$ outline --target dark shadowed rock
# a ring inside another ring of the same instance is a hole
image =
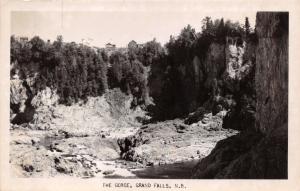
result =
[[[259,13],[257,16],[257,33],[259,40],[257,48],[257,65],[256,70],[255,83],[257,94],[257,100],[256,127],[266,133],[278,127],[287,122],[288,116],[288,13]]]
[[[255,120],[255,100],[247,95],[243,95],[241,98],[240,97],[236,106],[231,108],[230,110],[224,118],[222,126],[225,130],[226,129],[245,130],[254,128]]]
[[[239,157],[244,154],[250,151],[253,146],[262,138],[254,132],[249,131],[249,132],[236,135],[226,139],[219,141],[216,146],[212,151],[209,156],[203,159],[194,169],[193,174],[193,178],[203,178],[207,179],[214,178],[224,170],[231,163]],[[243,174],[239,175],[243,176]],[[239,177],[237,178],[243,178]]]
[[[195,123],[202,120],[204,116],[205,113],[208,113],[205,108],[201,107],[199,107],[196,111],[190,114],[189,115],[185,120],[184,123],[188,124],[189,125],[193,123]]]
[[[264,178],[278,179],[283,178],[287,178],[287,131],[284,129],[288,127],[286,123],[279,128],[275,129],[276,130],[270,132],[267,136],[262,138],[258,143],[253,143],[251,150],[241,155],[234,160],[226,167],[215,176],[215,178],[249,178],[253,179]],[[255,135],[255,139],[259,140],[258,135]],[[244,141],[249,141],[248,135]]]

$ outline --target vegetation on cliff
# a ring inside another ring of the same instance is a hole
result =
[[[68,43],[63,41],[63,37],[59,35],[54,42],[46,42],[37,36],[34,37],[28,41],[21,40],[14,36],[11,37],[11,49],[12,77],[17,71],[21,79],[25,79],[29,77],[34,77],[34,84],[30,85],[34,96],[39,91],[48,87],[52,89],[57,89],[60,103],[69,105],[80,100],[85,100],[89,96],[93,97],[102,95],[108,89],[118,87],[125,92],[134,96],[132,106],[142,105],[147,106],[151,104],[153,99],[155,106],[149,108],[154,117],[163,119],[177,117],[192,111],[207,100],[211,92],[212,85],[204,86],[205,78],[209,78],[210,72],[203,72],[202,76],[191,75],[193,79],[187,78],[182,72],[183,66],[186,74],[195,72],[190,67],[195,56],[202,62],[206,59],[211,43],[225,44],[227,36],[241,37],[239,43],[251,37],[250,28],[247,18],[244,26],[230,21],[226,21],[219,19],[212,21],[209,16],[202,20],[202,32],[197,32],[189,25],[183,29],[177,37],[171,36],[169,41],[164,47],[154,39],[142,45],[138,44],[134,41],[129,42],[127,49],[125,51],[117,50],[108,55],[105,49],[91,47],[73,42]],[[207,69],[199,62],[200,71],[204,71]],[[193,93],[196,85],[197,87],[197,93]],[[158,87],[156,80],[161,80]]]

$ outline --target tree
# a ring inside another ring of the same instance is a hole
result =
[[[128,52],[129,60],[131,61],[136,59],[137,57],[138,52],[139,52],[138,48],[138,44],[133,40],[129,42],[127,48],[128,48]]]
[[[245,19],[245,31],[246,37],[248,37],[250,33],[250,24],[247,16]]]
[[[231,20],[227,20],[225,23],[225,31],[226,35],[233,36],[242,36],[243,32],[244,31],[239,22],[232,22]]]
[[[45,50],[45,42],[38,36],[36,36],[32,38],[29,42],[31,43],[32,47],[31,46],[32,55],[32,59],[34,62],[38,62],[43,63],[43,59],[45,55],[44,56]]]
[[[154,40],[148,42],[144,44],[142,50],[140,51],[141,56],[138,57],[140,62],[142,62],[144,66],[149,66],[151,65],[162,56],[163,56],[164,52],[162,47],[161,44],[156,41],[156,39],[152,39]]]
[[[175,39],[171,38],[169,42],[166,45],[169,55],[172,59],[173,60],[172,65],[189,64],[192,59],[193,45],[197,38],[197,36],[194,28],[191,27],[191,25],[187,25],[187,27],[184,27],[181,31],[180,35]]]
[[[32,58],[32,54],[31,45],[32,47],[31,43],[27,42],[22,46],[20,53],[20,56],[18,60],[21,62],[18,62],[22,65],[30,63],[30,62]]]
[[[202,21],[202,34],[208,36],[214,36],[213,25],[213,21],[212,23],[211,17],[205,17]]]
[[[181,32],[178,39],[185,43],[189,45],[191,45],[196,38],[196,34],[195,29],[190,26],[192,25],[186,25],[188,26],[184,28]]]
[[[219,25],[218,25],[216,34],[219,40],[223,41],[225,37],[225,26],[223,17],[220,21]]]
[[[20,58],[21,48],[21,43],[18,42],[14,35],[12,35],[11,38],[10,54],[11,58],[11,62],[14,63],[18,59]]]
[[[97,76],[96,78],[98,78],[100,82],[101,86],[101,88],[100,88],[102,92],[105,92],[108,88],[107,70],[107,64],[104,60],[100,51],[98,51],[96,57],[95,56],[96,68],[97,66],[96,70]]]

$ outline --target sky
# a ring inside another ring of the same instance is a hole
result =
[[[201,21],[205,16],[209,16],[213,19],[222,18],[237,21],[244,25],[245,16],[249,17],[251,27],[255,27],[255,18],[256,12],[252,11],[246,12],[241,12],[233,14],[229,12],[216,12],[209,14],[199,11],[171,11],[173,10],[157,11],[153,11],[113,11],[109,12],[105,11],[66,11],[62,12],[56,11],[15,11],[11,13],[11,34],[18,36],[26,36],[30,38],[36,35],[40,36],[43,40],[55,40],[58,35],[62,35],[65,42],[82,42],[82,39],[89,40],[91,45],[99,47],[104,47],[107,42],[115,44],[119,47],[127,46],[128,42],[134,40],[138,43],[143,43],[155,39],[163,45],[169,40],[170,35],[178,35],[183,28],[189,24],[198,31],[201,31]]]

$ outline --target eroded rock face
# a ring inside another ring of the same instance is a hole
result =
[[[24,112],[25,107],[25,103],[28,98],[27,91],[27,90],[23,85],[23,81],[17,78],[18,79],[12,79],[10,82],[10,102],[12,109],[15,113],[20,112]]]
[[[151,70],[152,74],[149,82],[150,94],[154,99],[158,112],[163,113],[159,117],[169,114],[169,118],[181,116],[196,111],[198,107],[203,107],[210,112],[215,114],[224,109],[229,110],[227,102],[233,100],[237,102],[242,95],[239,95],[243,88],[250,89],[244,86],[243,80],[247,81],[250,73],[254,71],[255,53],[255,46],[251,41],[247,42],[240,37],[227,37],[226,43],[213,42],[210,44],[205,55],[201,56],[195,54],[191,55],[181,64],[176,65],[166,64],[168,66],[152,66]],[[168,97],[162,100],[163,96]],[[159,99],[163,104],[158,101]],[[251,80],[254,81],[253,77]]]
[[[53,106],[58,103],[58,97],[55,90],[53,90],[47,87],[43,90],[38,92],[34,96],[34,86],[33,88],[34,81],[34,77],[30,77],[27,75],[24,79],[20,79],[18,73],[17,68],[16,71],[12,78],[10,82],[10,94],[11,120],[12,124],[20,124],[29,123],[29,127],[33,129],[45,129],[49,128],[51,120],[53,116]]]
[[[58,103],[59,97],[56,92],[56,91],[51,89],[47,86],[46,88],[38,92],[33,98],[31,102],[31,106],[35,108],[35,112],[33,116],[33,119],[30,121],[29,126],[32,129],[45,130],[50,128],[52,119],[57,115],[55,112],[55,107]]]
[[[258,12],[256,20],[256,30],[258,37],[258,43],[256,51],[256,61],[255,88],[257,96],[255,119],[255,128],[249,128],[237,135],[221,141],[217,145],[210,155],[201,161],[195,168],[193,174],[193,178],[287,178],[287,130],[288,126],[287,122],[288,108],[288,13]]]
[[[34,108],[31,105],[32,93],[27,81],[25,80],[21,80],[17,77],[16,77],[10,81],[10,104],[11,112],[10,119],[13,124],[19,124],[26,123],[32,120],[34,112],[35,112]]]
[[[37,93],[36,97],[35,95],[31,102],[32,106],[34,106],[36,108],[44,106],[52,106],[58,104],[58,101],[59,97],[56,92],[55,90],[52,90],[48,87],[45,88],[45,89]]]
[[[237,44],[237,39],[227,38],[227,42],[228,46],[226,49],[226,60],[227,66],[226,71],[229,77],[233,79],[239,79],[238,73],[237,70],[238,70],[242,67],[243,61],[243,57],[245,50],[246,43],[241,44]],[[229,41],[231,42],[228,42]]]
[[[255,110],[256,98],[254,85],[255,63],[255,42],[248,40],[244,41],[239,37],[232,38],[228,37],[227,38],[226,60],[227,66],[226,70],[224,73],[223,87],[223,91],[228,92],[224,94],[231,94],[232,98],[235,103],[231,107],[227,108],[229,111],[224,119],[223,128],[229,129],[244,130],[251,128],[253,128],[255,120],[254,116]]]
[[[204,83],[204,89],[198,90],[203,92],[207,91],[208,100],[204,102],[203,106],[206,110],[211,111],[215,114],[224,109],[227,110],[234,110],[239,113],[242,110],[246,110],[247,104],[252,104],[253,106],[252,100],[245,104],[241,102],[244,96],[248,101],[250,98],[254,100],[254,89],[253,85],[254,81],[255,59],[255,55],[254,43],[249,41],[249,42],[244,41],[239,37],[227,37],[225,45],[224,44],[212,43],[207,53],[206,59],[204,61],[199,67],[200,71],[194,73],[199,73],[200,80],[197,80],[201,83]],[[239,117],[242,122],[244,118]],[[236,130],[241,128],[232,128]]]
[[[256,125],[258,129],[265,133],[279,127],[284,123],[287,123],[288,115],[288,13],[261,13],[256,15],[258,23],[256,28],[259,41],[257,48],[257,61],[255,83],[257,94],[257,102]]]
[[[212,43],[210,46],[209,50],[208,50],[205,62],[203,64],[204,72],[207,77],[207,78],[204,84],[206,88],[210,88],[214,82],[215,79],[219,79],[221,75],[225,70],[226,66],[226,59],[225,50],[226,46],[224,44]]]

